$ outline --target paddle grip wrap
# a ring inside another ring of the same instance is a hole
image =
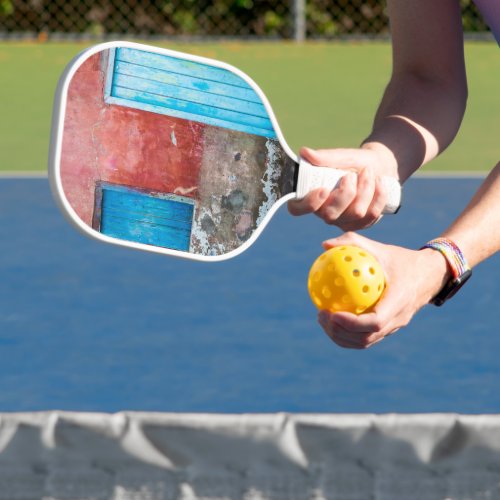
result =
[[[304,197],[311,191],[322,187],[332,190],[336,187],[341,178],[350,171],[332,168],[315,166],[300,158],[296,194],[298,200]],[[384,214],[394,214],[399,210],[401,203],[401,186],[395,178],[385,176],[381,178],[381,182],[387,197],[386,205],[383,211]]]

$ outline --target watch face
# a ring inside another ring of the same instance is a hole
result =
[[[443,288],[435,298],[431,301],[434,305],[441,306],[447,300],[454,296],[460,289],[468,280],[472,274],[472,270],[469,269],[459,277],[450,280]]]

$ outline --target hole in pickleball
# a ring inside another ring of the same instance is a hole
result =
[[[349,256],[346,256],[344,257],[344,261],[348,262],[352,261],[352,257],[348,255]]]
[[[321,278],[321,272],[317,271],[316,271],[313,276],[313,280],[316,282],[318,282]]]
[[[339,311],[339,309],[340,311],[342,307],[341,306],[339,303],[333,303],[333,310]]]
[[[364,312],[366,308],[365,307],[357,306],[355,312],[356,310],[356,314],[360,314]]]
[[[362,257],[366,257],[367,255],[367,254],[363,252],[359,252],[359,255]]]
[[[334,280],[334,284],[339,287],[342,287],[344,284],[344,279],[340,277],[338,277]]]
[[[325,298],[329,299],[330,298],[332,294],[330,289],[329,287],[325,285],[322,289],[322,294]]]
[[[342,303],[347,304],[351,303],[351,298],[347,295],[343,295],[342,298]]]
[[[369,286],[365,285],[362,289],[363,293],[368,293],[369,291]]]
[[[370,274],[374,275],[376,271],[375,270],[373,267],[370,267],[369,270]]]
[[[323,304],[322,303],[321,299],[315,294],[313,294],[313,300],[317,307],[320,308],[321,308]]]
[[[358,269],[354,269],[352,272],[352,275],[355,277],[359,277],[360,275],[360,271]]]

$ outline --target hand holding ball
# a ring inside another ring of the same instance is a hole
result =
[[[334,312],[346,311],[358,314],[368,312],[378,301],[385,287],[385,280],[383,270],[380,264],[370,253],[363,249],[355,246],[338,246],[330,249],[323,253],[313,264],[309,273],[308,284],[309,293],[313,302],[319,309]]]

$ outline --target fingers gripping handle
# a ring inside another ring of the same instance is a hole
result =
[[[340,180],[348,171],[334,168],[313,166],[307,161],[300,159],[296,193],[298,199],[302,198],[312,190],[324,187],[333,190],[337,185]],[[396,213],[400,207],[401,201],[401,186],[395,178],[385,176],[380,179],[387,198],[386,205],[382,213],[389,214]]]

